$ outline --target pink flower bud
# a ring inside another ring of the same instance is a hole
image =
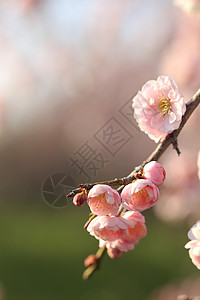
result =
[[[84,191],[80,193],[79,193],[74,196],[73,201],[74,205],[79,206],[79,207],[83,206],[83,205],[87,200],[87,195],[85,191]]]
[[[158,186],[162,185],[165,179],[166,173],[165,169],[158,163],[156,161],[152,161],[148,163],[144,166],[143,173],[144,177],[149,180],[154,184],[157,186]]]
[[[108,248],[107,251],[107,253],[111,259],[115,259],[121,257],[123,254],[124,253],[116,248]]]
[[[89,192],[88,197],[88,204],[93,214],[100,215],[117,215],[119,207],[119,205],[121,202],[120,196],[118,192],[114,189],[107,185],[96,184]]]
[[[98,257],[97,259],[96,255],[92,254],[88,256],[84,261],[84,265],[86,268],[98,262]]]
[[[128,210],[132,210],[143,211],[153,206],[158,201],[159,197],[159,191],[157,187],[150,181],[145,179],[139,179],[129,184],[123,189],[121,194],[122,202],[123,207]]]

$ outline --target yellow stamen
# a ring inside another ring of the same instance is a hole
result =
[[[170,99],[166,97],[162,97],[164,98],[161,98],[159,103],[159,107],[161,111],[161,113],[164,117],[167,113],[169,113],[171,109],[171,106]]]

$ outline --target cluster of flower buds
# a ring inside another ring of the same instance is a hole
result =
[[[73,202],[75,205],[80,206],[87,201],[91,211],[96,217],[91,221],[87,227],[88,232],[98,240],[99,240],[99,247],[106,247],[108,255],[112,258],[117,258],[129,250],[133,250],[135,246],[146,234],[147,230],[145,224],[145,219],[141,212],[153,206],[159,200],[159,191],[157,186],[161,185],[164,182],[166,173],[163,167],[158,163],[154,161],[146,164],[140,173],[140,177],[124,187],[120,196],[116,190],[108,185],[100,184],[93,186],[89,192],[83,191],[75,196]],[[120,203],[126,211],[118,215]]]

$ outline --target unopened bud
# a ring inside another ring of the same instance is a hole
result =
[[[116,248],[108,248],[107,251],[107,253],[111,259],[115,259],[121,257],[123,254],[123,252]]]
[[[84,261],[84,266],[87,268],[92,265],[98,262],[98,257],[97,259],[96,255],[92,254],[88,256]]]
[[[88,197],[87,198],[87,193],[83,190],[82,192],[75,195],[73,199],[74,206],[75,205],[81,207],[86,202]]]
[[[160,186],[164,181],[166,176],[166,172],[164,168],[160,164],[155,161],[152,161],[148,163],[144,166],[143,172],[143,176],[157,186]]]

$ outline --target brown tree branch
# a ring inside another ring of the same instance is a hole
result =
[[[123,186],[128,184],[134,180],[135,178],[136,180],[136,174],[143,168],[145,164],[151,161],[157,161],[166,150],[169,146],[171,143],[173,146],[179,155],[180,154],[180,150],[178,148],[177,138],[184,126],[187,121],[200,102],[200,89],[199,89],[189,102],[186,105],[186,111],[183,117],[182,116],[182,121],[178,129],[174,130],[173,132],[169,134],[160,142],[156,148],[146,160],[139,166],[134,169],[128,176],[124,177],[118,179],[118,178],[112,180],[93,183],[90,183],[80,184],[80,187],[73,190],[65,197],[73,197],[78,193],[80,192],[81,188],[86,188],[84,189],[90,190],[94,185],[99,184],[106,184],[112,186],[116,186],[120,185],[121,186],[119,190],[120,191],[123,187]]]
[[[178,145],[177,139],[184,126],[189,118],[200,102],[200,88],[186,105],[186,109],[185,113],[182,118],[179,128],[175,130],[169,134],[160,142],[156,148],[145,161],[142,162],[142,164],[135,168],[128,176],[121,178],[108,181],[98,182],[104,184],[121,186],[117,189],[120,193],[124,186],[136,179],[137,173],[143,168],[145,164],[151,161],[157,161],[162,155],[166,151],[170,144],[172,144],[179,156],[180,152]],[[81,184],[80,187],[74,190],[66,196],[71,197],[80,191],[80,188],[84,188],[89,190],[95,185],[99,183],[87,183],[85,184]],[[85,270],[84,274],[88,274],[82,277],[87,280],[97,268],[99,264],[95,266],[91,266]],[[101,252],[99,247],[99,250],[97,251],[99,260],[99,263],[104,252],[104,251]],[[123,207],[120,207],[119,214],[121,213]],[[88,227],[89,223],[86,223]]]

